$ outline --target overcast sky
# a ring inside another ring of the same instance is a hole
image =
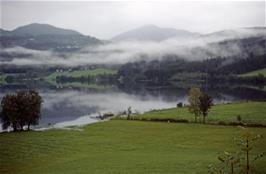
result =
[[[171,27],[179,29],[184,29],[197,32],[206,33],[225,29],[256,26],[265,26],[265,1],[253,2],[230,2],[226,1],[220,2],[147,2],[69,2],[38,2],[34,1],[22,2],[15,2],[1,1],[1,28],[12,30],[19,26],[35,22],[40,23],[45,23],[65,28],[73,29],[87,35],[91,35],[103,39],[108,39],[122,32],[147,24],[153,24],[162,27]]]

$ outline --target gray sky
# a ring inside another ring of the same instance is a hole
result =
[[[206,2],[158,2],[142,2],[138,1],[134,2],[52,2],[44,2],[30,1],[26,2],[6,1],[1,1],[1,28],[12,30],[19,26],[35,22],[40,23],[46,23],[60,27],[76,30],[84,34],[91,35],[103,39],[108,39],[122,32],[147,24],[153,24],[162,27],[171,27],[179,29],[184,29],[197,32],[206,33],[225,29],[256,26],[265,26],[265,1],[235,2],[224,1]]]

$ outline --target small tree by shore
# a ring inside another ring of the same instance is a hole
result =
[[[42,99],[37,92],[33,90],[28,90],[30,91],[20,91],[15,94],[8,94],[4,96],[1,102],[1,111],[0,116],[2,123],[2,127],[3,129],[7,129],[8,127],[12,127],[14,131],[23,130],[23,126],[27,126],[27,130],[30,130],[30,126],[33,125],[37,125],[39,121],[40,117]]]

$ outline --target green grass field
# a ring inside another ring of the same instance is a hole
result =
[[[69,71],[59,72],[55,72],[44,78],[49,81],[50,80],[55,80],[57,76],[64,76],[73,77],[90,76],[94,76],[106,74],[115,74],[116,72],[116,71],[111,69],[97,68],[99,69],[89,70],[81,70]]]
[[[209,113],[207,120],[212,121],[216,121],[235,122],[238,120],[236,119],[237,115],[241,116],[243,122],[250,123],[266,123],[266,102],[240,102],[242,103],[222,104],[216,105],[212,107]],[[143,118],[157,118],[182,119],[186,119],[190,121],[194,121],[194,115],[189,112],[187,107],[182,107],[184,108],[173,108],[160,110],[156,110],[144,113],[144,114],[137,115],[134,117]]]
[[[262,69],[261,69],[253,71],[243,74],[239,75],[242,77],[246,77],[257,76],[260,74],[264,75],[266,78],[266,68]]]
[[[0,173],[25,174],[96,174],[139,174],[147,173],[176,174],[206,174],[209,164],[218,162],[217,156],[225,150],[232,151],[237,148],[232,138],[239,136],[239,128],[230,126],[218,126],[194,124],[159,123],[149,122],[131,121],[114,120],[106,122],[102,122],[86,126],[83,131],[65,130],[52,130],[41,132],[29,132],[7,133],[0,134]],[[253,153],[265,151],[266,139],[266,128],[250,128],[251,132],[263,134],[264,138],[256,144],[256,148],[253,149]],[[266,157],[252,164],[262,173],[266,172]]]

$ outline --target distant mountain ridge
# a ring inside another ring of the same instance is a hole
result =
[[[11,33],[11,32],[0,28],[0,36],[4,36],[12,34]]]
[[[230,29],[209,33],[202,36],[205,37],[216,37],[231,38],[235,37],[233,38],[254,37],[262,36],[265,37],[266,35],[266,27],[245,27],[247,28]]]
[[[207,34],[202,34],[179,29],[169,28],[165,28],[159,27],[155,25],[145,25],[141,27],[122,33],[114,37],[109,41],[105,41],[89,36],[84,35],[74,30],[69,29],[65,29],[46,24],[34,23],[27,25],[16,28],[15,30],[9,31],[0,28],[0,48],[18,47],[22,47],[30,49],[38,50],[42,50],[69,51],[75,51],[83,48],[89,46],[95,46],[103,44],[108,44],[112,42],[131,41],[144,41],[159,42],[170,39],[184,40],[191,39],[207,39],[210,41],[217,41],[217,38],[220,38],[220,42],[227,39],[240,39],[244,36],[249,37],[266,37],[266,27],[252,27],[229,30],[224,30]]]
[[[72,30],[59,28],[48,24],[45,24],[33,23],[28,25],[19,27],[12,31],[11,32],[12,34],[17,35],[82,35],[82,34],[76,31]]]
[[[74,51],[82,48],[88,46],[93,46],[104,43],[102,41],[96,38],[90,36],[86,36],[76,31],[72,30],[59,28],[48,24],[33,23],[31,24],[19,27],[14,30],[10,31],[0,29],[0,47],[6,48],[10,47],[14,47],[18,46],[30,49],[40,50],[44,50],[67,51]]]
[[[177,29],[171,28],[163,28],[153,25],[144,25],[144,26],[122,33],[110,39],[114,42],[129,41],[153,41],[158,42],[163,41],[169,39],[176,39],[180,40],[185,39],[190,39],[207,38],[212,39],[216,38],[217,39],[222,38],[226,39],[231,38],[242,38],[246,36],[248,37],[261,36],[265,36],[266,34],[266,27],[250,27],[235,29],[227,30],[223,30],[206,34],[204,34]]]
[[[184,30],[180,30],[172,28],[163,28],[153,25],[146,25],[141,27],[125,32],[120,34],[112,38],[111,39],[111,40],[116,42],[119,41],[161,41],[166,40],[172,38],[184,39],[188,38],[192,38],[200,36],[200,34]]]

